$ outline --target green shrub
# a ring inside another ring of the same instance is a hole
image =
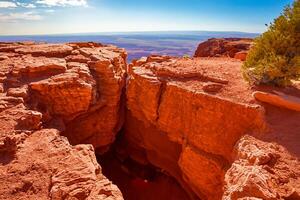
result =
[[[191,57],[187,54],[184,54],[183,57],[185,59],[189,59]]]
[[[243,75],[250,83],[259,84],[268,84],[284,86],[291,84],[291,80],[299,80],[300,76],[300,0],[295,0],[292,7],[286,7],[282,15],[280,16],[271,23],[267,31],[257,38],[255,40],[254,45],[251,49],[243,66]]]

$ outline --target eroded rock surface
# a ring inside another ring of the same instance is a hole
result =
[[[72,146],[68,143],[67,139],[60,136],[58,131],[54,129],[44,129],[30,133],[18,133],[9,144],[6,144],[7,135],[3,143],[8,146],[1,150],[0,175],[1,184],[0,191],[0,199],[68,199],[123,199],[121,193],[118,188],[114,185],[102,175],[100,167],[96,160],[92,145],[82,145]],[[14,148],[15,154],[7,150],[10,148]]]
[[[31,44],[9,43],[7,44],[2,44],[0,50],[5,55],[11,53],[13,57],[1,60],[0,63],[2,92],[9,96],[22,97],[30,107],[43,113],[43,122],[51,127],[59,122],[60,128],[69,139],[72,144],[85,143],[93,144],[95,148],[105,148],[113,142],[116,134],[119,130],[123,120],[121,104],[121,100],[122,91],[125,85],[126,55],[124,50],[111,46],[105,46],[100,44],[90,43],[52,44]]]
[[[94,149],[99,153],[105,152],[114,141],[117,133],[122,130],[118,142],[114,147],[121,170],[134,177],[125,161],[132,160],[138,162],[140,178],[131,183],[143,187],[147,185],[147,173],[142,170],[142,166],[151,166],[151,169],[165,175],[175,178],[191,199],[227,200],[232,199],[299,199],[300,177],[299,160],[300,114],[295,99],[282,95],[270,96],[258,88],[252,89],[243,79],[240,71],[244,54],[251,42],[247,40],[247,45],[236,39],[210,40],[202,51],[207,52],[204,57],[221,56],[212,58],[196,58],[190,59],[155,55],[135,60],[127,67],[126,60],[126,52],[122,49],[95,43],[46,44],[24,43],[0,43],[0,199],[123,199],[122,195],[118,188],[103,176],[101,168],[96,161]],[[176,190],[183,198],[188,199],[186,194]],[[295,97],[300,96],[297,89]],[[257,99],[268,104],[260,103]]]
[[[247,53],[249,50],[253,41],[253,39],[247,38],[212,38],[202,43],[200,43],[195,53],[194,57],[229,57],[238,59],[243,61],[246,59]]]
[[[101,172],[101,168],[96,160],[94,148],[106,147],[112,143],[122,121],[121,107],[120,100],[125,79],[126,61],[126,53],[122,50],[115,47],[92,43],[52,44],[16,43],[0,43],[0,50],[0,134],[0,199],[123,199],[122,195],[117,186],[113,185]],[[62,134],[67,135],[73,144],[82,143],[90,137],[94,137],[98,139],[88,145],[80,145],[72,146]],[[89,113],[97,113],[98,118],[89,121]],[[93,130],[86,128],[93,126]]]
[[[262,131],[264,127],[263,115],[265,110],[257,104],[253,104],[250,89],[246,84],[237,84],[237,82],[242,83],[242,77],[235,73],[239,69],[241,62],[236,60],[224,58],[188,59],[180,59],[165,57],[149,57],[146,62],[138,61],[129,67],[129,73],[130,77],[127,88],[127,95],[128,117],[126,123],[126,137],[131,145],[145,149],[146,159],[172,174],[185,187],[186,183],[200,198],[220,199],[222,195],[222,190],[224,175],[232,160],[231,153],[235,144],[243,134],[253,131]]]
[[[162,169],[177,179],[180,184],[185,188],[194,199],[221,199],[224,192],[224,186],[226,186],[226,192],[236,187],[234,182],[227,181],[233,179],[238,174],[230,172],[239,158],[234,155],[236,143],[246,134],[264,135],[271,128],[268,120],[270,113],[265,113],[265,107],[256,102],[252,94],[252,90],[243,79],[240,70],[242,62],[235,59],[225,58],[199,58],[187,59],[173,58],[166,56],[152,56],[133,62],[129,67],[129,79],[127,87],[127,116],[125,126],[125,137],[127,142],[125,148],[130,157],[141,163],[150,163]],[[238,197],[262,198],[250,189],[246,196],[241,195]],[[289,177],[295,176],[295,184],[299,184],[299,169],[295,168],[295,173]],[[294,190],[298,185],[289,184],[289,190]],[[277,133],[281,130],[277,127],[272,132]],[[294,156],[294,164],[300,163]],[[225,194],[224,198],[231,198],[229,194]],[[255,187],[261,183],[253,182]],[[288,161],[283,167],[288,167]],[[275,172],[274,177],[280,176]],[[255,138],[251,142],[256,143]],[[254,167],[252,163],[249,167]]]
[[[300,199],[300,168],[299,161],[294,157],[283,147],[275,143],[268,143],[258,140],[253,137],[246,135],[237,143],[235,151],[236,156],[236,160],[226,174],[225,179],[226,184],[223,199],[226,200],[233,200],[254,197],[258,199],[270,200],[275,199]]]

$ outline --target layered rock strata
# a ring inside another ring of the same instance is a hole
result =
[[[126,54],[124,50],[115,47],[92,43],[52,44],[16,43],[0,43],[0,124],[1,128],[0,133],[0,199],[123,199],[120,190],[102,175],[101,168],[96,160],[94,148],[105,148],[113,142],[122,122],[122,112],[120,100],[124,85],[126,65]],[[62,134],[67,135],[72,144],[89,143],[89,145],[80,145],[72,146]]]
[[[120,99],[125,85],[126,55],[125,51],[112,46],[105,46],[100,44],[90,43],[73,43],[69,44],[36,44],[32,45],[12,44],[2,44],[0,48],[1,55],[8,58],[0,61],[2,81],[2,91],[8,95],[23,98],[30,107],[43,113],[43,122],[51,127],[55,125],[69,138],[70,142],[74,144],[83,143],[90,143],[96,148],[105,148],[113,142],[116,134],[119,130],[122,124],[123,119]]]
[[[125,126],[126,149],[129,156],[139,162],[144,163],[151,163],[176,178],[181,185],[191,194],[191,198],[212,199],[221,199],[224,193],[224,199],[239,199],[231,196],[240,196],[231,194],[229,187],[235,188],[231,179],[236,175],[233,163],[239,162],[240,156],[235,154],[236,144],[243,142],[242,135],[251,134],[259,135],[268,131],[269,126],[264,108],[255,101],[252,95],[252,90],[243,79],[240,72],[241,62],[235,59],[223,58],[201,58],[187,59],[173,58],[165,56],[151,56],[133,62],[129,67],[129,79],[127,87],[127,116]],[[299,184],[299,169],[295,167],[295,173],[287,174],[290,190],[297,188],[289,181],[295,181],[295,184]],[[269,196],[258,195],[250,189],[247,197],[268,198]],[[246,162],[238,170],[242,171],[245,166],[255,164]],[[262,190],[267,190],[271,186],[267,186]],[[299,163],[296,158],[295,163]],[[247,160],[252,158],[243,158]],[[257,142],[253,139],[253,143]]]

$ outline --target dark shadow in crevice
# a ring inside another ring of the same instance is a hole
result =
[[[118,156],[116,149],[118,142],[117,142],[109,149],[111,150],[102,155],[97,155],[97,159],[100,164],[102,168],[102,173],[110,180],[119,187],[123,195],[125,200],[158,200],[162,199],[175,200],[188,200],[190,199],[188,195],[182,187],[178,183],[174,178],[169,176],[165,174],[158,168],[150,164],[144,165],[140,164],[128,157],[126,158]],[[117,139],[117,141],[121,139],[120,138],[121,133]]]

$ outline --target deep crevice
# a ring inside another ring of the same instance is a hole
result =
[[[166,174],[160,169],[150,164],[141,164],[135,161],[129,157],[125,157],[119,153],[118,145],[123,142],[123,135],[122,130],[115,142],[107,153],[101,155],[97,155],[97,159],[100,164],[102,168],[102,173],[110,180],[119,187],[122,193],[125,200],[157,200],[161,199],[176,200],[190,200],[189,196],[176,180],[172,177]]]

